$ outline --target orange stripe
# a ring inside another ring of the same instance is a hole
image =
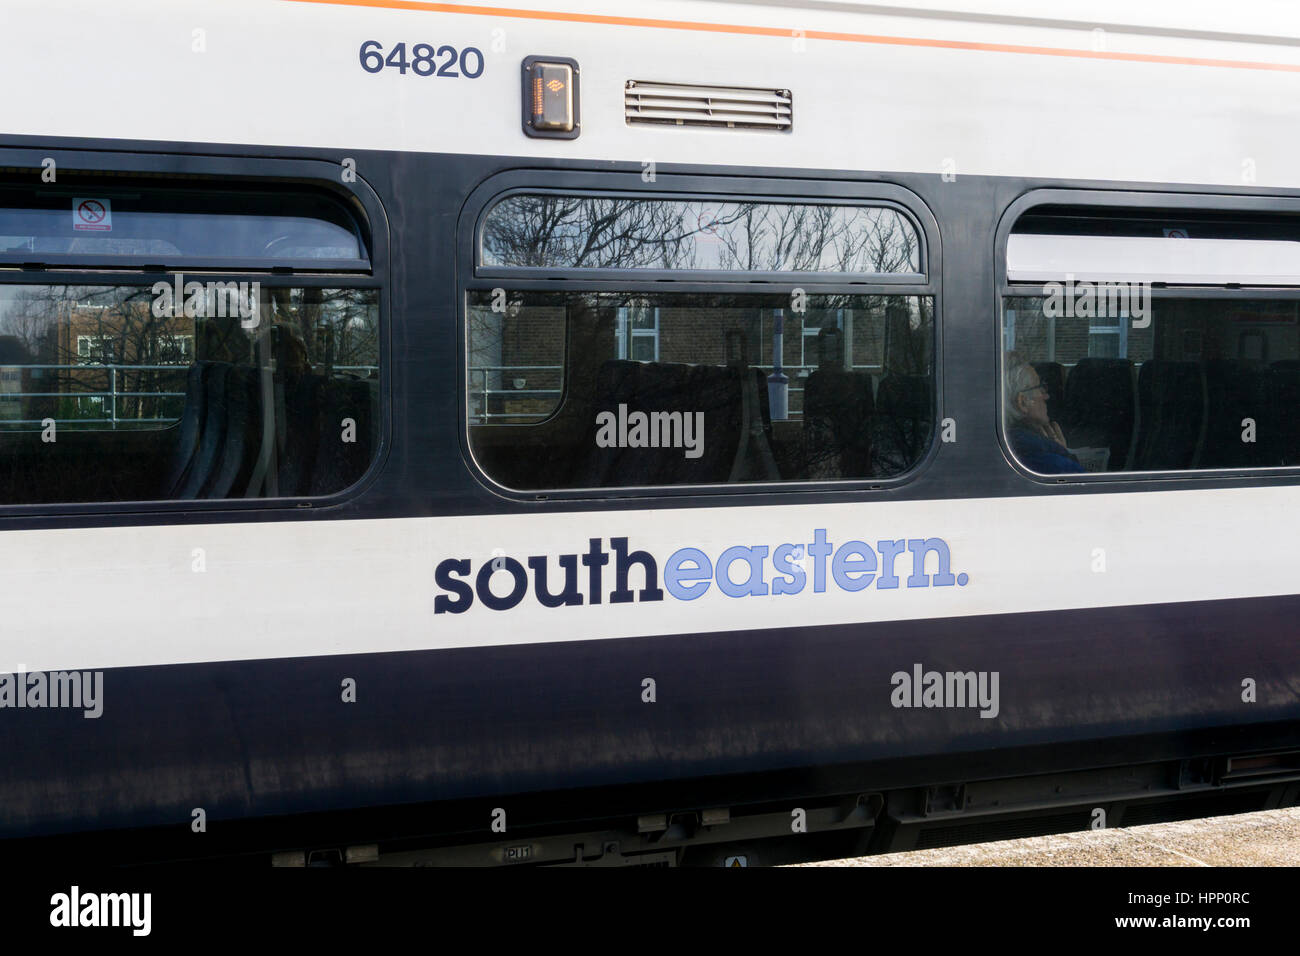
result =
[[[564,12],[554,12],[406,0],[285,0],[293,2],[407,10],[522,19],[776,37],[791,39],[801,34],[808,39],[870,44],[917,47],[1161,64],[1270,71],[1300,72],[1300,64],[1187,57],[1134,53],[1104,52],[1058,48],[809,30],[799,31],[773,27],[683,21]]]

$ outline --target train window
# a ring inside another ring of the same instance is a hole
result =
[[[1164,210],[1107,210],[1049,207],[1021,217],[1009,238],[1003,316],[1003,417],[1009,450],[1031,471],[1047,474],[1112,473],[1300,466],[1300,423],[1294,411],[1300,401],[1300,223],[1284,217]]]
[[[97,268],[139,265],[164,267],[224,268],[241,267],[264,269],[281,267],[366,269],[370,268],[359,226],[347,209],[324,195],[284,190],[269,192],[239,190],[91,185],[0,186],[0,262],[64,264],[86,263]]]
[[[152,286],[42,284],[0,285],[0,504],[19,504],[326,495],[342,490],[357,480],[371,462],[378,422],[377,292],[373,289],[279,286],[252,291],[229,314],[207,316],[154,308],[160,299]]]
[[[504,302],[490,289],[468,293],[468,403],[470,446],[483,471],[504,486],[518,490],[607,488],[895,477],[911,468],[929,447],[932,415],[934,332],[933,297],[915,295],[809,293],[796,312],[787,293],[512,292]]]
[[[346,207],[321,195],[110,184],[62,187],[63,193],[0,186],[0,261],[20,259],[24,268],[0,271],[0,505],[61,504],[321,496],[343,491],[367,471],[379,442],[379,295],[360,230]]]
[[[809,204],[603,197],[544,194],[514,194],[501,200],[486,213],[480,239],[479,260],[483,267],[504,269],[629,270],[747,274],[833,274],[845,276],[902,276],[923,280],[922,248],[915,227],[900,211],[888,206]]]

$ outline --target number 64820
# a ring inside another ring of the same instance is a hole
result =
[[[474,47],[456,48],[450,45],[436,47],[427,43],[418,43],[411,46],[409,60],[406,42],[396,43],[385,57],[383,44],[376,40],[367,40],[361,44],[359,51],[360,66],[368,73],[379,73],[386,68],[393,68],[403,75],[409,70],[418,76],[457,77],[476,79],[484,72],[484,58],[481,51]]]

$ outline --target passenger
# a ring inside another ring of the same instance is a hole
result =
[[[1066,446],[1063,434],[1058,424],[1050,420],[1047,410],[1047,387],[1041,383],[1036,370],[1029,364],[1008,357],[1004,394],[1008,440],[1015,455],[1030,470],[1045,474],[1080,473],[1086,471]]]

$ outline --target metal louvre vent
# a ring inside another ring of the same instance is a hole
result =
[[[629,80],[625,89],[625,117],[628,124],[652,124],[788,131],[792,129],[792,98],[789,90],[770,90],[743,88],[717,87]]]

